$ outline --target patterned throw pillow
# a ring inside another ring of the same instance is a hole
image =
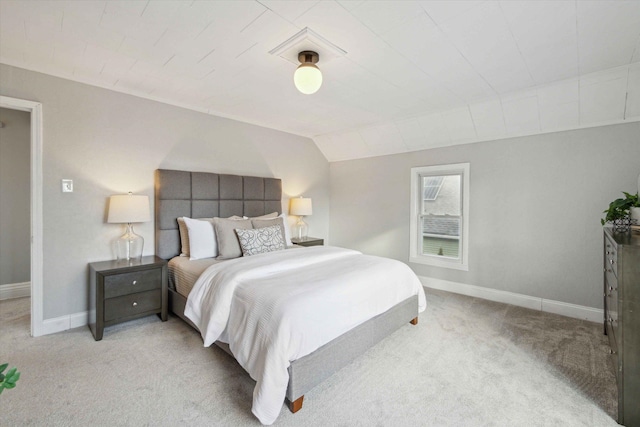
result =
[[[281,232],[283,236],[283,240],[285,244],[285,247],[289,245],[286,238],[284,226],[284,221],[282,217],[278,217],[271,219],[252,219],[252,224],[254,229],[262,228],[272,226],[277,226],[281,227]]]
[[[244,256],[248,256],[285,249],[285,246],[280,226],[271,226],[255,229],[236,229],[243,255]]]

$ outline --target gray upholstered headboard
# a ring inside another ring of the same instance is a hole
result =
[[[281,202],[282,188],[280,179],[208,173],[158,169],[155,178],[155,231],[156,255],[165,259],[169,259],[180,254],[180,241],[177,218],[183,216],[194,218],[227,217],[234,215],[257,216],[273,212],[282,213]]]

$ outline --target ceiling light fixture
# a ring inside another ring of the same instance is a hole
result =
[[[301,63],[296,70],[294,74],[294,84],[299,91],[304,94],[312,94],[318,91],[322,84],[322,74],[319,68],[315,65],[319,60],[319,54],[313,51],[303,51],[298,54],[298,59]]]

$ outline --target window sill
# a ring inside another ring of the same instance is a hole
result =
[[[452,269],[465,271],[469,271],[468,265],[457,260],[442,258],[429,257],[425,256],[411,256],[408,262],[432,266]]]

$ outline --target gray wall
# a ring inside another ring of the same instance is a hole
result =
[[[308,218],[311,234],[321,237],[328,237],[329,203],[329,164],[310,139],[176,107],[0,64],[0,94],[7,96],[41,102],[43,106],[44,140],[43,158],[44,238],[44,319],[81,312],[87,309],[87,262],[114,258],[110,242],[124,231],[119,224],[106,224],[106,212],[109,195],[130,192],[148,195],[153,203],[154,169],[162,168],[206,171],[282,178],[285,206],[287,212],[289,196],[304,195],[313,199],[315,213]],[[134,227],[145,239],[144,254],[154,254],[154,229],[152,221]],[[74,180],[74,193],[61,193],[62,178]]]
[[[30,178],[30,114],[26,112],[0,108],[0,121],[4,123],[4,127],[0,128],[0,285],[28,282],[30,278]]]
[[[418,275],[598,308],[602,308],[602,234],[599,219],[609,202],[621,196],[621,191],[635,192],[640,171],[640,122],[480,143],[358,160],[331,163],[331,208],[330,235],[332,244],[409,262],[410,167],[470,162],[470,240],[468,272],[410,263]]]

